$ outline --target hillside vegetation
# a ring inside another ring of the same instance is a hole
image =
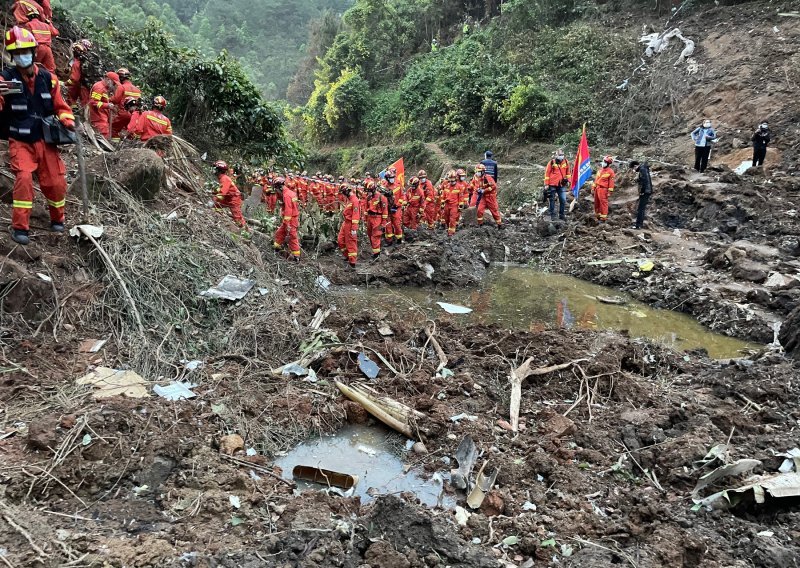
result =
[[[267,98],[284,98],[288,84],[307,50],[306,42],[309,26],[328,10],[332,14],[339,13],[351,5],[351,0],[303,0],[291,2],[276,0],[231,0],[224,2],[210,2],[206,0],[129,0],[65,0],[56,4],[78,19],[87,19],[100,27],[108,24],[139,29],[151,18],[161,21],[180,45],[197,48],[207,53],[225,50],[239,59],[249,75]]]
[[[588,122],[594,134],[603,142],[619,140],[622,118],[618,109],[628,94],[617,87],[640,65],[643,48],[638,42],[643,24],[665,24],[672,13],[667,2],[638,1],[522,0],[497,1],[359,0],[343,15],[342,26],[319,61],[314,89],[301,113],[307,137],[317,143],[362,138],[370,142],[391,139],[431,139],[456,136],[510,135],[519,140],[553,140],[570,132],[570,143],[583,122]],[[712,3],[700,0],[681,3],[681,17],[704,8]],[[641,124],[626,123],[626,129],[651,128],[653,116],[639,116]]]

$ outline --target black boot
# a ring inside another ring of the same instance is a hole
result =
[[[12,229],[11,235],[12,239],[19,244],[23,245],[27,245],[30,243],[29,232],[30,231],[17,229]]]
[[[63,233],[65,229],[65,227],[63,223],[55,222],[51,222],[51,231],[57,233]]]

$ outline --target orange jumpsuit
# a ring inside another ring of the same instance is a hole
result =
[[[592,188],[594,195],[594,208],[597,219],[601,222],[606,222],[609,212],[609,199],[614,190],[615,184],[615,172],[611,167],[606,167],[599,170],[593,183]]]
[[[90,94],[90,121],[95,130],[106,139],[110,139],[110,110],[111,98],[114,93],[109,93],[104,81],[100,80],[93,85]]]
[[[423,192],[424,196],[424,201],[423,220],[427,225],[429,229],[433,229],[436,221],[437,213],[437,193],[431,181],[426,179],[426,182],[420,184],[420,188]]]
[[[396,180],[392,185],[384,180],[382,184],[386,191],[391,192],[394,202],[390,202],[389,216],[386,228],[386,239],[390,244],[395,237],[399,241],[404,240],[403,225],[403,208],[406,203],[403,188]]]
[[[272,214],[275,210],[277,203],[277,194],[271,185],[271,182],[267,179],[262,180],[262,201],[265,205],[268,212]]]
[[[290,254],[295,257],[299,257],[301,253],[300,245],[298,236],[299,220],[299,207],[297,193],[291,188],[284,186],[282,193],[282,223],[278,229],[274,238],[274,248],[279,251],[286,242]]]
[[[460,207],[464,206],[465,193],[461,182],[452,182],[446,181],[442,188],[441,201],[444,207],[443,214],[443,221],[447,227],[449,237],[454,235],[460,218]]]
[[[83,106],[89,105],[90,95],[89,89],[84,80],[83,63],[80,58],[74,57],[70,63],[70,71],[68,80],[66,81],[67,91],[67,100],[68,104],[73,105],[79,102]]]
[[[139,135],[136,133],[140,131],[141,125],[142,112],[137,110],[132,113],[128,124],[126,128],[127,131],[130,135],[135,137]]]
[[[119,137],[119,133],[123,130],[125,130],[130,122],[131,114],[122,105],[125,99],[129,97],[140,99],[142,95],[141,90],[128,80],[124,81],[126,82],[121,83],[122,89],[118,89],[115,98],[120,102],[112,101],[119,105],[116,115],[112,123],[112,137]]]
[[[305,204],[308,200],[309,182],[307,178],[298,177],[296,182],[297,184],[297,191],[300,202]]]
[[[29,21],[28,14],[34,11],[38,12],[45,20],[52,20],[52,12],[49,0],[44,0],[41,4],[33,0],[16,0],[13,6],[13,15],[18,25],[24,25]]]
[[[367,196],[367,231],[374,255],[380,254],[381,250],[381,242],[384,228],[388,221],[388,217],[389,211],[387,198],[377,191]]]
[[[34,76],[30,78],[20,74],[16,68],[8,68],[1,74],[5,80],[15,79],[24,81],[28,94],[7,95],[0,98],[0,109],[10,107],[9,155],[10,167],[15,175],[12,210],[12,228],[27,231],[34,198],[33,173],[37,175],[40,187],[48,203],[51,222],[63,224],[67,185],[65,177],[65,165],[61,158],[57,146],[44,142],[39,117],[53,114],[66,124],[74,124],[74,116],[62,96],[57,77],[34,64]]]
[[[477,206],[477,221],[479,226],[483,225],[485,209],[488,207],[498,227],[502,224],[502,220],[497,199],[497,185],[494,179],[486,173],[482,178],[474,177],[470,184],[472,189],[472,201],[469,206]]]
[[[351,192],[347,199],[346,203],[343,210],[343,222],[340,229],[338,237],[338,247],[352,267],[356,266],[358,251],[358,237],[352,233],[357,232],[361,217],[360,204],[355,192]]]
[[[142,142],[145,142],[156,136],[162,135],[171,136],[173,132],[170,119],[157,110],[150,110],[142,112],[138,121],[138,125],[135,134],[140,137]]]
[[[411,186],[406,194],[407,206],[404,215],[404,225],[410,229],[415,230],[418,228],[419,222],[420,211],[425,202],[425,192],[419,184],[417,187]]]
[[[241,208],[242,200],[240,191],[227,174],[220,174],[218,178],[220,185],[214,198],[216,209],[229,208],[231,212],[234,222],[241,228],[246,228],[246,222],[242,214]]]
[[[35,61],[40,64],[52,73],[56,73],[56,67],[51,46],[53,38],[58,37],[59,33],[57,29],[51,24],[35,18],[26,23],[24,27],[31,31],[37,41]]]

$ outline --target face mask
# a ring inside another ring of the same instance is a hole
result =
[[[711,122],[704,122],[703,127],[706,128],[711,128],[712,125]]]
[[[427,180],[427,178],[423,177],[424,178],[420,178],[420,182],[423,183],[425,183]]]
[[[466,176],[461,176],[458,178],[462,181],[465,181],[466,180]]]
[[[761,124],[760,127],[762,130],[766,130],[768,129],[768,125],[766,124]]]
[[[479,177],[483,177],[484,173],[485,172],[476,172],[476,176]]]
[[[386,176],[388,177],[386,178],[388,182],[393,183],[395,179],[394,177],[390,177]]]
[[[34,58],[33,54],[30,53],[26,54],[13,55],[14,64],[22,68],[26,68],[30,67],[33,63]]]
[[[602,167],[605,168],[609,167],[609,164],[607,162],[603,161],[602,163]]]

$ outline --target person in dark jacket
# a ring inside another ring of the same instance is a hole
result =
[[[493,158],[493,153],[488,150],[485,153],[484,159],[480,163],[486,167],[486,174],[490,176],[494,179],[496,183],[499,183],[498,174],[498,163]]]
[[[652,194],[652,182],[650,172],[649,165],[645,160],[644,162],[632,161],[630,164],[630,168],[638,173],[639,198],[636,223],[633,229],[642,230],[645,217],[646,209]]]
[[[763,121],[753,135],[752,137],[753,147],[753,166],[763,166],[768,146],[771,139],[771,134],[768,127],[768,122]]]

